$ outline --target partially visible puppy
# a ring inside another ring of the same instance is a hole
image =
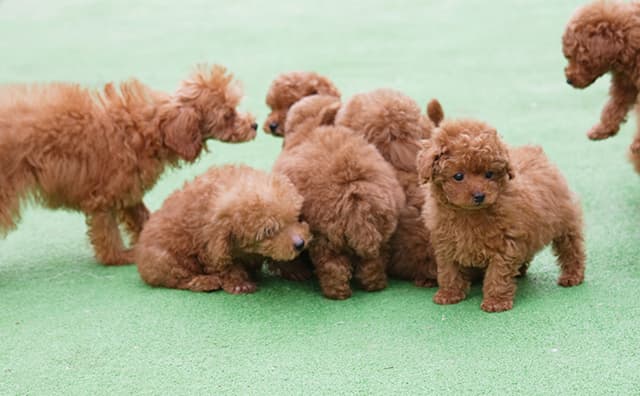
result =
[[[387,284],[386,265],[388,258],[388,243],[396,227],[399,210],[404,206],[404,195],[391,167],[372,145],[368,144],[364,138],[348,128],[322,125],[331,124],[340,105],[339,99],[331,96],[316,95],[303,98],[291,108],[287,117],[284,147],[272,170],[287,175],[303,196],[302,218],[309,223],[314,239],[308,249],[324,296],[334,299],[345,299],[351,295],[350,281],[353,276],[366,291],[382,290]]]
[[[584,279],[585,261],[582,216],[580,207],[557,168],[550,163],[540,147],[531,146],[509,149],[500,139],[494,128],[482,122],[471,120],[452,120],[441,123],[418,157],[418,167],[428,196],[422,213],[430,231],[438,265],[438,291],[433,298],[437,304],[454,304],[464,299],[470,285],[469,274],[478,269],[484,272],[482,309],[488,312],[511,310],[516,289],[515,277],[524,272],[536,253],[551,243],[557,256],[561,272],[558,282],[561,286],[579,285]]]
[[[221,288],[230,293],[249,293],[256,290],[255,279],[265,259],[290,260],[297,256],[310,240],[309,226],[298,221],[303,200],[291,182],[284,175],[270,174],[244,166],[228,166],[211,169],[168,197],[161,209],[151,215],[134,250],[139,272],[143,280],[150,285],[198,291],[213,291]]]
[[[335,124],[347,127],[362,135],[377,148],[382,155],[394,168],[398,179],[404,191],[407,202],[400,212],[398,226],[391,240],[391,256],[388,271],[391,276],[412,281],[419,286],[436,286],[436,266],[430,241],[429,232],[421,218],[421,212],[424,201],[424,192],[419,188],[416,158],[421,146],[421,139],[429,137],[435,125],[423,114],[415,101],[402,93],[391,89],[379,89],[371,92],[355,95],[344,104],[336,116]]]
[[[565,72],[567,83],[576,88],[586,88],[604,74],[611,72],[612,76],[609,100],[602,111],[600,121],[588,133],[588,137],[593,140],[600,140],[616,135],[627,114],[634,105],[638,111],[638,95],[640,91],[640,65],[637,54],[640,49],[640,3],[614,0],[597,0],[578,8],[569,21],[562,38],[563,52],[568,62]],[[640,163],[640,123],[636,135],[631,145],[632,160],[635,164]]]
[[[122,83],[119,90],[109,83],[102,92],[95,92],[75,84],[57,83],[38,85],[15,85],[0,87],[0,211],[0,237],[15,228],[20,218],[20,203],[29,197],[50,208],[62,208],[80,211],[85,214],[91,241],[98,261],[108,266],[131,263],[130,251],[124,248],[117,222],[124,223],[134,243],[149,214],[142,200],[145,192],[153,187],[166,166],[177,166],[181,160],[193,162],[202,151],[205,140],[213,138],[228,142],[240,142],[254,139],[257,127],[252,115],[238,113],[236,109],[241,97],[241,88],[222,66],[199,67],[172,95],[154,91],[135,79]]]
[[[328,78],[313,72],[288,72],[280,75],[273,81],[267,93],[266,102],[271,111],[264,124],[263,129],[266,133],[272,134],[276,136],[284,136],[287,113],[291,106],[299,100],[307,96],[319,94],[320,95],[331,95],[339,98],[341,96],[340,92]]]

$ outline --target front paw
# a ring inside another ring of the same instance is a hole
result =
[[[243,282],[232,283],[228,283],[223,285],[223,289],[227,292],[231,294],[246,294],[255,292],[257,290],[257,286],[255,283],[248,281],[241,281]]]
[[[481,309],[487,312],[501,312],[506,311],[512,309],[513,305],[513,300],[507,300],[492,298],[485,298],[481,304]]]
[[[569,287],[576,286],[582,283],[584,279],[584,274],[580,273],[567,273],[561,275],[558,280],[558,284],[563,287]]]
[[[599,123],[594,126],[587,134],[588,138],[592,140],[603,140],[615,135],[619,131],[614,128],[607,128],[603,125]]]
[[[440,288],[433,297],[433,301],[437,304],[444,305],[455,304],[463,300],[466,296],[464,292],[460,290],[447,290]]]

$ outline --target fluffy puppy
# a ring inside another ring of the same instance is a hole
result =
[[[324,296],[334,299],[345,299],[351,295],[350,280],[353,276],[366,291],[382,290],[387,284],[386,267],[388,256],[388,242],[396,227],[399,210],[404,206],[404,195],[391,167],[372,145],[368,144],[360,135],[345,127],[321,126],[332,123],[340,104],[339,99],[330,96],[314,95],[302,99],[291,108],[287,117],[284,147],[273,168],[274,172],[282,173],[288,176],[303,196],[302,218],[309,223],[314,239],[309,246],[309,253]]]
[[[20,202],[31,197],[46,207],[76,210],[84,213],[89,229],[88,233],[98,261],[109,266],[131,263],[130,251],[124,248],[117,222],[124,223],[134,243],[150,213],[142,202],[144,193],[154,185],[166,166],[177,166],[181,160],[192,162],[198,157],[206,139],[213,138],[228,142],[240,142],[254,139],[257,128],[253,116],[235,111],[242,94],[238,85],[222,66],[209,67],[200,67],[171,95],[155,92],[135,79],[122,83],[119,90],[109,83],[102,92],[95,92],[75,84],[57,83],[38,85],[17,85],[0,87],[0,224],[0,237],[15,228],[20,218]]]
[[[213,291],[221,288],[230,293],[249,293],[256,290],[255,278],[265,259],[292,260],[306,245],[310,239],[309,226],[298,221],[303,200],[291,182],[284,176],[277,174],[272,175],[244,166],[228,166],[211,169],[171,195],[157,212],[153,213],[144,228],[134,249],[138,270],[143,280],[150,285],[198,291]]]
[[[416,157],[421,148],[420,140],[429,137],[434,126],[432,122],[426,117],[413,99],[397,91],[389,89],[379,89],[372,92],[354,95],[341,108],[336,117],[335,124],[347,127],[362,135],[368,141],[375,146],[382,155],[393,167],[406,196],[406,204],[400,211],[397,229],[391,239],[391,256],[388,271],[391,276],[412,281],[419,286],[435,286],[436,278],[436,266],[430,242],[429,232],[421,218],[421,212],[424,201],[424,192],[419,187]]]
[[[609,1],[598,0],[578,8],[569,21],[562,37],[563,53],[568,62],[565,72],[567,83],[576,88],[586,88],[601,76],[608,72],[612,74],[609,99],[601,113],[600,121],[588,133],[588,137],[593,140],[605,139],[616,134],[630,109],[635,105],[637,110],[637,100],[640,87],[640,71],[637,54],[640,49],[640,3],[635,2]],[[640,172],[640,125],[631,146],[632,157]]]
[[[524,271],[536,253],[551,243],[557,256],[561,271],[558,283],[562,286],[574,286],[583,282],[585,265],[581,209],[558,170],[550,163],[540,147],[531,146],[509,149],[500,139],[494,128],[482,122],[471,120],[444,121],[425,145],[417,160],[421,178],[426,184],[427,198],[423,212],[425,222],[430,229],[438,266],[437,280],[440,287],[433,300],[439,304],[454,304],[464,299],[470,284],[470,274],[477,270],[484,272],[482,309],[488,312],[511,310],[516,289],[515,277]]]
[[[329,79],[314,72],[288,72],[280,75],[272,82],[267,94],[266,103],[269,107],[271,111],[264,124],[263,129],[266,133],[272,134],[276,136],[283,136],[286,121],[287,113],[291,106],[299,100],[307,96],[318,94],[340,97],[340,92]]]

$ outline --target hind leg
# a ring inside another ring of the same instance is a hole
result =
[[[331,250],[322,241],[317,241],[310,248],[309,252],[324,296],[331,299],[342,300],[349,298],[352,293],[350,285],[350,281],[352,274],[352,267],[349,258]]]
[[[557,283],[562,286],[567,287],[578,285],[584,281],[585,263],[584,241],[581,232],[572,231],[562,235],[552,241],[553,252],[557,255],[561,271],[560,276]]]
[[[360,259],[354,271],[354,277],[365,291],[378,291],[383,289],[387,286],[386,263],[388,260],[384,257],[378,256],[380,257],[365,259]]]
[[[122,265],[132,263],[131,251],[125,249],[122,240],[116,219],[113,213],[109,211],[101,211],[88,214],[86,220],[89,228],[88,235],[93,246],[96,258],[101,263],[107,265]]]
[[[119,219],[124,225],[130,237],[130,242],[133,246],[137,242],[139,235],[142,230],[144,225],[149,218],[150,212],[142,202],[138,204],[119,211]]]

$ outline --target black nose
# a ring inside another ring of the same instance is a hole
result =
[[[476,204],[480,204],[484,201],[485,197],[485,194],[481,193],[474,193],[473,196],[473,200]]]
[[[251,124],[251,128],[254,130],[257,130],[258,126],[258,124],[254,122],[254,123]]]
[[[278,123],[277,122],[273,122],[269,124],[269,128],[271,131],[272,132],[276,132],[276,131],[278,127]]]
[[[305,245],[305,241],[301,238],[297,237],[295,238],[294,239],[294,247],[296,251],[300,251],[304,249]]]
[[[569,78],[567,78],[566,82],[568,83],[566,84],[573,85],[573,81]]]

